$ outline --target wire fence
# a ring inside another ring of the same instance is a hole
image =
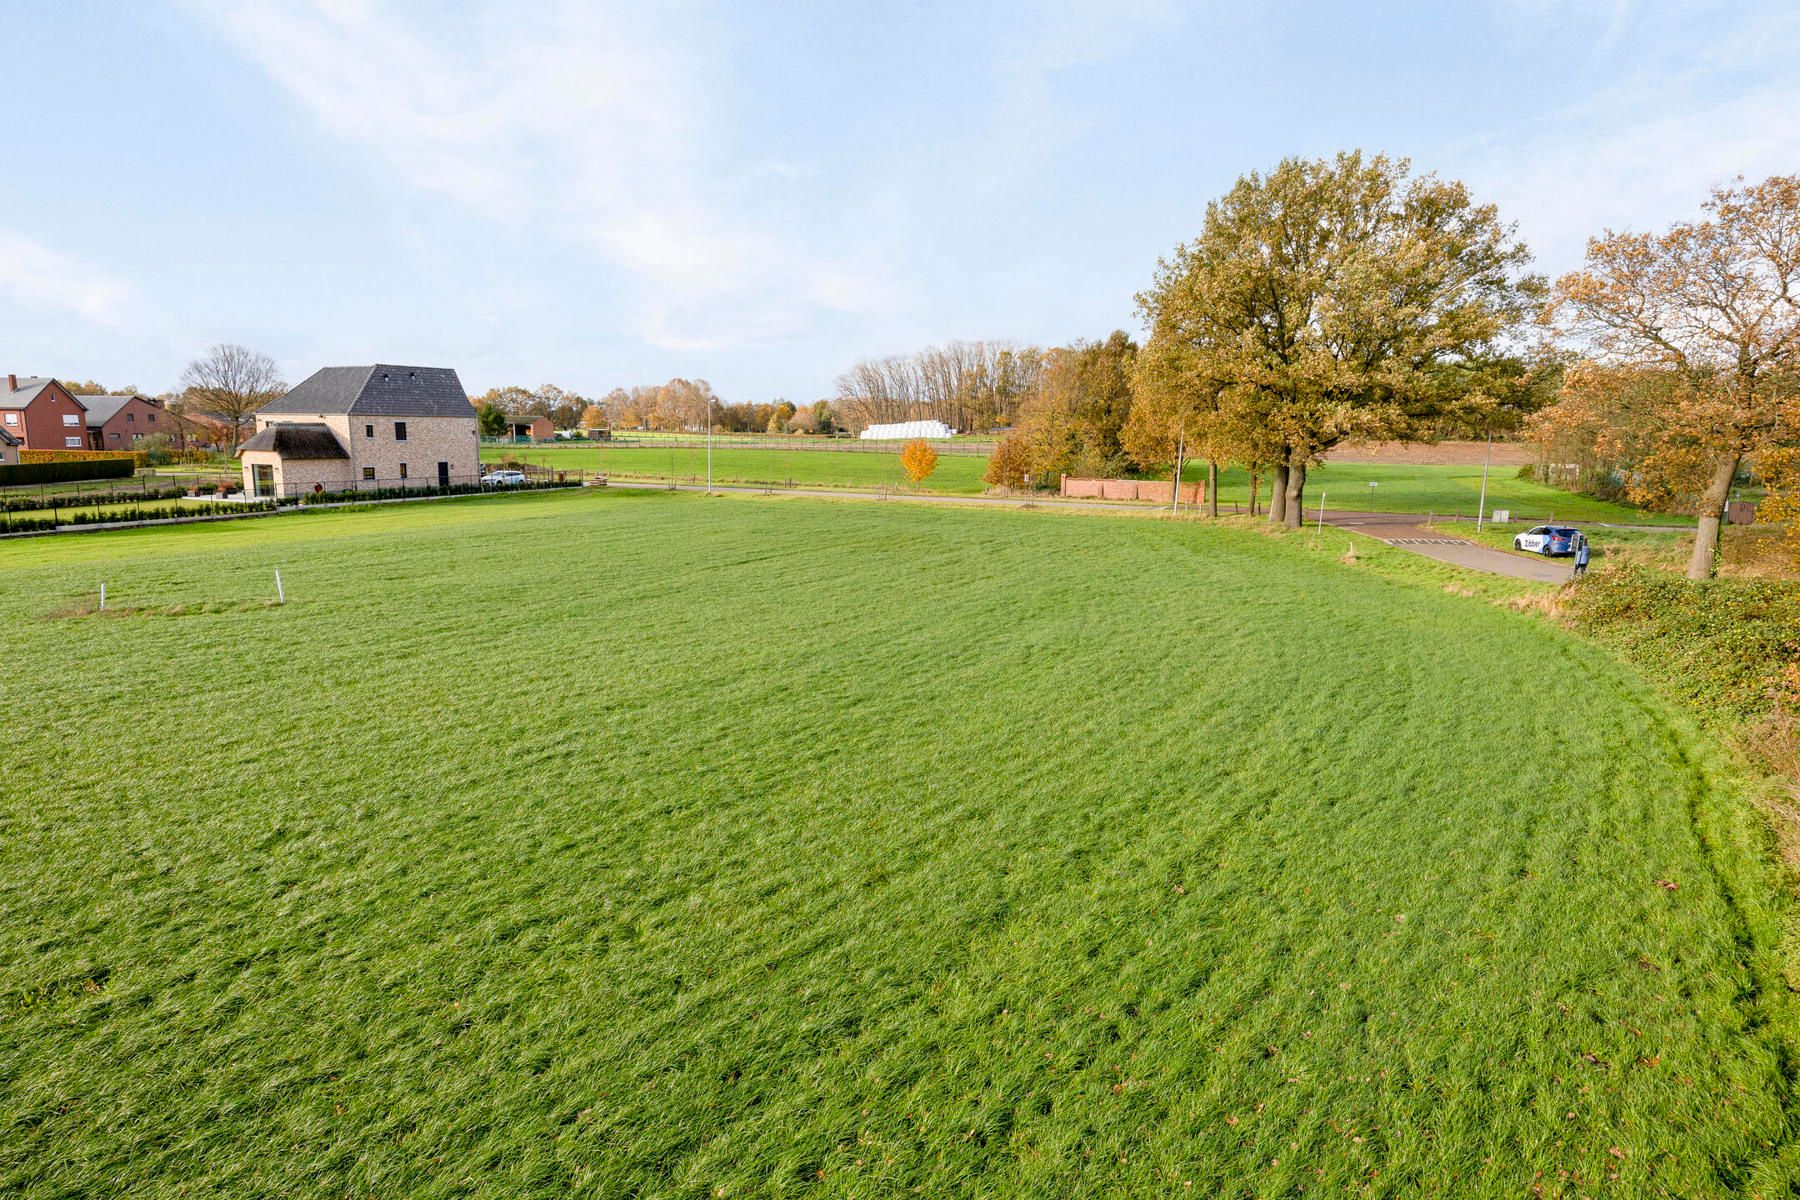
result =
[[[48,532],[68,528],[166,523],[309,507],[581,487],[591,482],[587,471],[544,471],[490,471],[478,475],[373,477],[360,476],[340,481],[314,482],[311,487],[244,491],[241,484],[232,490],[215,489],[192,496],[183,491],[173,496],[122,495],[113,500],[92,501],[56,495],[43,498],[43,504],[0,509],[0,534]]]
[[[865,440],[851,436],[798,435],[790,437],[774,435],[715,434],[711,441],[713,449],[750,449],[777,451],[898,454],[908,440]],[[483,449],[544,449],[555,447],[638,450],[685,449],[705,449],[709,441],[703,433],[644,436],[615,431],[610,438],[541,440],[482,439]],[[932,440],[930,444],[941,455],[990,456],[996,445],[990,441]]]
[[[235,463],[229,470],[201,471],[158,471],[150,468],[131,476],[106,479],[65,481],[0,487],[0,511],[25,511],[53,501],[68,505],[84,503],[118,503],[193,494],[203,491],[216,491],[220,481],[234,482],[241,478]]]

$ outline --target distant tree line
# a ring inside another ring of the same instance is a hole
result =
[[[1012,424],[1024,399],[1037,387],[1044,352],[1032,347],[1017,347],[1005,342],[956,341],[910,354],[860,361],[837,378],[834,405],[848,429],[859,431],[869,425],[935,418],[961,431],[984,432]]]

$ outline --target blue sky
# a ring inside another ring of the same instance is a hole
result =
[[[726,400],[816,399],[852,361],[964,337],[1050,343],[1137,327],[1132,304],[1159,256],[1198,231],[1206,199],[1284,156],[1358,148],[1410,156],[1417,168],[1462,178],[1516,223],[1549,274],[1576,264],[1586,235],[1603,227],[1655,227],[1692,214],[1714,183],[1800,170],[1800,5],[1542,0],[1343,4],[1102,2],[861,4],[443,4],[353,0],[0,3],[0,44],[8,48],[6,108],[0,112],[0,370],[169,389],[186,361],[221,340],[266,350],[295,381],[319,366],[379,360],[454,365],[470,388],[552,382],[590,394],[679,375],[710,380]]]

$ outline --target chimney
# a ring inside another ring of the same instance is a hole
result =
[[[17,375],[9,373],[7,377],[8,392],[17,391]]]

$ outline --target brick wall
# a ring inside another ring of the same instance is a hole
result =
[[[1068,498],[1091,498],[1171,504],[1174,499],[1174,481],[1144,481],[1113,479],[1083,478],[1062,476],[1060,494]],[[1205,501],[1205,484],[1200,482],[1181,484],[1181,502],[1185,505],[1199,505]]]

